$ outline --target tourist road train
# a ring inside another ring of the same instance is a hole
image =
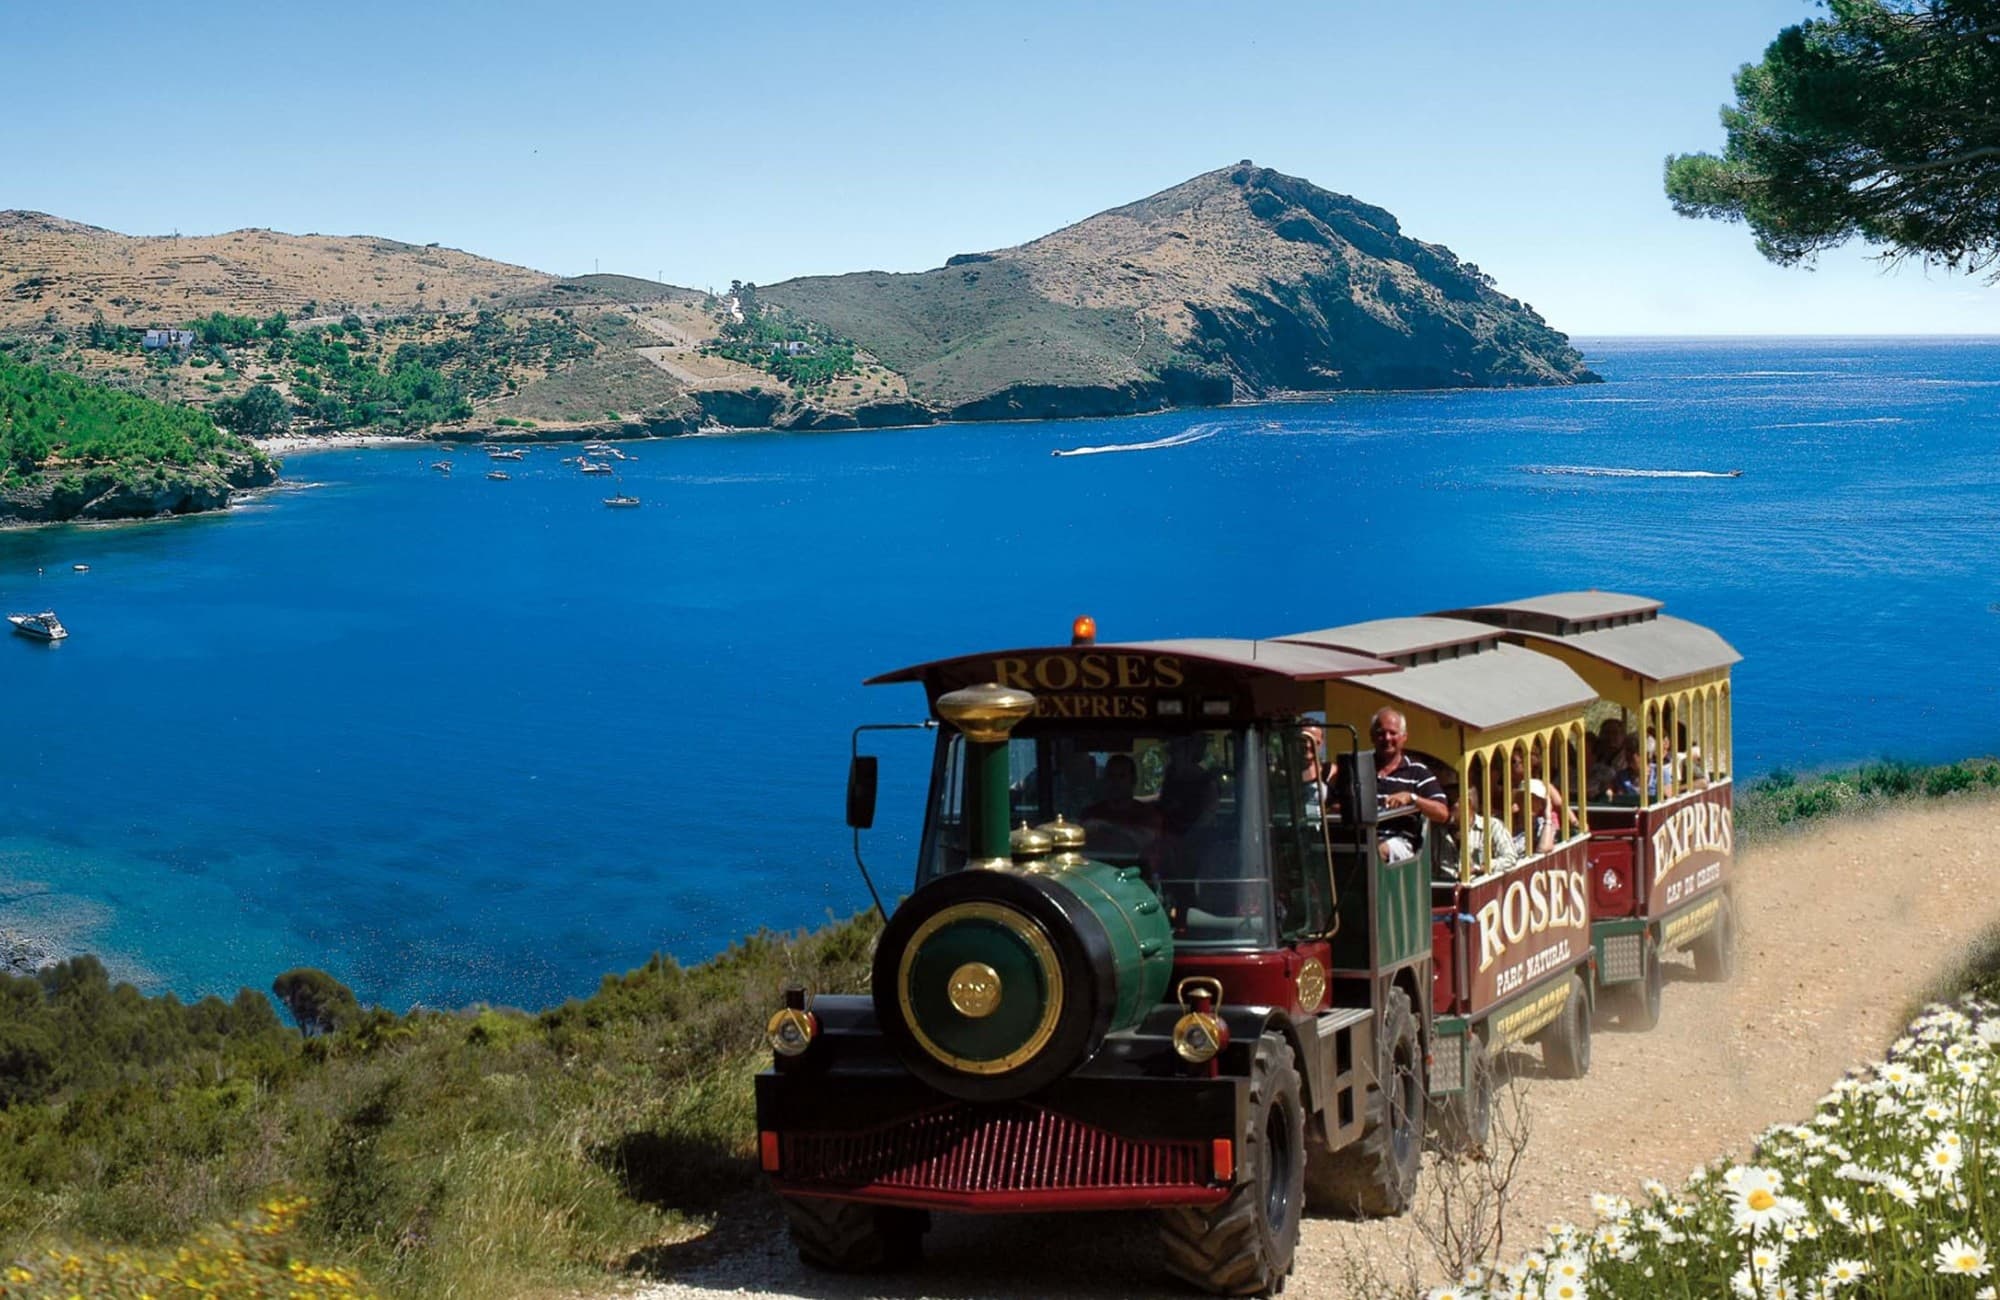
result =
[[[1740,657],[1720,636],[1643,598],[1588,590],[1249,640],[1195,639],[1099,644],[1089,619],[1078,619],[1069,644],[979,653],[911,666],[872,679],[923,687],[936,743],[919,859],[908,895],[886,913],[867,996],[790,989],[768,1027],[774,1062],[757,1079],[758,1150],[806,1262],[843,1271],[891,1267],[916,1257],[932,1213],[1156,1209],[1167,1270],[1216,1295],[1274,1292],[1291,1270],[1302,1212],[1400,1215],[1415,1197],[1426,1140],[1464,1151],[1487,1141],[1501,1054],[1533,1044],[1556,1079],[1587,1074],[1596,1020],[1649,1029],[1660,1016],[1664,962],[1686,951],[1698,978],[1723,981],[1733,973],[1731,667]],[[878,759],[861,751],[858,728],[847,802],[857,839],[874,821]],[[1408,789],[1414,759],[1430,768],[1444,799],[1380,798],[1379,783]],[[1391,722],[1405,734],[1379,774],[1371,729]]]

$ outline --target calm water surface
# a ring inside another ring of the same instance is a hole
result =
[[[123,974],[186,994],[261,985],[290,964],[320,965],[385,1003],[552,1002],[661,950],[696,960],[756,926],[804,926],[864,905],[839,807],[850,726],[922,716],[916,687],[862,689],[864,675],[947,653],[1062,640],[1074,614],[1092,612],[1105,639],[1268,634],[1572,587],[1636,590],[1719,629],[1739,647],[1737,738],[1743,770],[1826,765],[1880,754],[1943,760],[2000,746],[2000,341],[1646,341],[1588,343],[1606,385],[1571,390],[1356,396],[1323,403],[1092,422],[639,443],[621,481],[645,506],[608,511],[609,480],[581,478],[544,448],[489,483],[483,455],[460,453],[452,479],[429,472],[436,450],[386,449],[295,457],[287,474],[301,484],[218,519],[0,535],[0,603],[57,610],[74,632],[67,645],[0,644],[10,730],[0,794],[0,921],[104,952]],[[922,744],[885,740],[884,824],[867,849],[885,876],[906,880]],[[1576,473],[1599,470],[1742,471],[1741,478]],[[1055,458],[1052,449],[1148,446]]]

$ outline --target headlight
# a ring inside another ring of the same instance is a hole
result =
[[[1185,1061],[1196,1064],[1204,1063],[1212,1059],[1228,1044],[1228,1031],[1218,1017],[1207,1011],[1190,1011],[1182,1016],[1173,1028],[1172,1039],[1175,1052]]]
[[[1223,991],[1219,981],[1207,976],[1191,976],[1182,980],[1176,989],[1176,996],[1184,1008],[1184,1013],[1172,1030],[1172,1044],[1178,1056],[1192,1064],[1211,1062],[1229,1043],[1228,1029],[1215,1011],[1222,1003]]]
[[[774,1014],[767,1025],[767,1039],[773,1051],[782,1057],[797,1057],[807,1051],[818,1034],[818,1024],[815,1016],[808,1011],[787,1006]]]

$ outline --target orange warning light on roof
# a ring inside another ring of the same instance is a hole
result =
[[[1094,618],[1088,615],[1082,615],[1073,620],[1071,644],[1075,646],[1085,646],[1094,644],[1096,639],[1096,626]]]

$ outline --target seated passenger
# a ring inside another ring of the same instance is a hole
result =
[[[1603,801],[1616,797],[1623,763],[1626,733],[1623,719],[1607,718],[1590,740],[1588,747],[1587,798],[1593,801]]]
[[[1301,777],[1304,789],[1304,804],[1308,820],[1317,823],[1322,815],[1331,778],[1328,766],[1322,759],[1323,729],[1316,727],[1305,727],[1302,732],[1303,749]]]
[[[1474,784],[1466,788],[1466,796],[1470,802],[1468,827],[1470,864],[1475,875],[1507,870],[1519,861],[1520,853],[1516,838],[1504,823],[1484,814],[1485,801],[1478,786]]]
[[[1102,775],[1103,796],[1082,810],[1081,821],[1086,831],[1087,842],[1093,847],[1118,856],[1136,856],[1150,846],[1161,828],[1160,808],[1155,804],[1136,798],[1137,768],[1131,755],[1119,753],[1106,758]]]
[[[1567,810],[1561,807],[1560,794],[1537,777],[1529,777],[1518,748],[1513,755],[1510,767],[1514,795],[1510,812],[1513,824],[1527,826],[1527,836],[1520,842],[1523,854],[1538,854],[1552,850],[1558,838],[1558,828]],[[1556,812],[1552,816],[1551,804],[1556,805]]]
[[[1378,810],[1385,813],[1413,807],[1421,815],[1397,817],[1383,822],[1378,829],[1378,850],[1385,863],[1405,861],[1417,855],[1426,822],[1442,824],[1450,821],[1450,804],[1440,783],[1427,766],[1406,754],[1407,721],[1399,711],[1386,707],[1378,711],[1370,724],[1375,753]]]
[[[1576,819],[1569,808],[1563,790],[1550,776],[1545,767],[1542,743],[1538,739],[1532,748],[1528,786],[1532,807],[1537,818],[1546,821],[1552,832],[1552,841],[1559,841],[1572,837],[1577,831]]]
[[[1673,797],[1676,785],[1671,756],[1665,763],[1661,762],[1655,737],[1649,733],[1645,739],[1647,781],[1646,785],[1648,800],[1661,800]]]

